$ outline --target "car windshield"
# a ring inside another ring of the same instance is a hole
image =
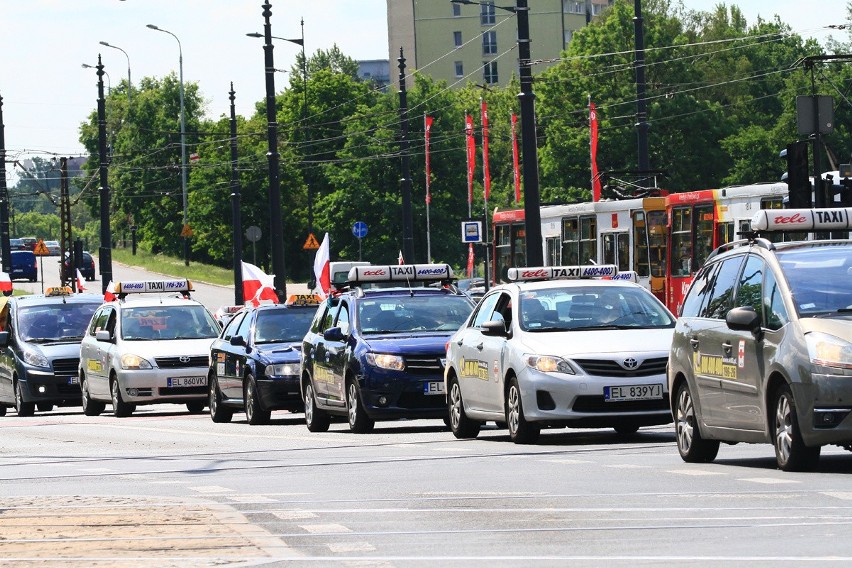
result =
[[[365,334],[369,334],[422,331],[454,331],[462,325],[472,310],[470,302],[466,298],[456,295],[434,294],[409,296],[405,295],[362,299],[358,304],[358,328]]]
[[[97,302],[72,302],[64,303],[57,302],[48,304],[19,307],[17,313],[17,321],[20,337],[27,342],[80,341],[94,313],[101,304]]]
[[[203,306],[199,305],[180,306],[128,307],[121,311],[121,339],[132,341],[161,340],[196,339],[215,338],[221,330]]]
[[[297,309],[283,309],[263,310],[259,312],[255,323],[254,340],[255,344],[293,342],[299,342],[303,339],[317,310],[296,308]]]
[[[521,328],[526,331],[535,332],[573,330],[663,328],[674,327],[674,319],[661,303],[642,287],[586,286],[557,287],[524,291],[520,292],[519,319]]]
[[[814,243],[808,246],[778,250],[776,255],[788,284],[799,316],[804,317],[839,313],[852,312],[852,288],[849,284],[852,277],[852,244],[824,243]]]

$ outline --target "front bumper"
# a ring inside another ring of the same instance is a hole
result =
[[[289,377],[269,378],[257,378],[256,382],[262,408],[269,410],[284,410],[299,411],[303,410],[304,406],[300,388],[299,377],[295,376],[287,376]]]
[[[69,404],[81,404],[82,400],[78,377],[73,375],[63,376],[58,376],[52,372],[26,368],[21,371],[19,367],[19,380],[22,396],[25,402],[44,402],[56,404],[64,403]]]
[[[378,369],[371,369],[365,376],[358,377],[362,402],[369,417],[375,420],[388,420],[404,418],[445,418],[448,413],[444,389],[443,373],[415,375],[404,372],[389,371]]]
[[[207,400],[208,394],[207,378],[209,370],[205,367],[187,367],[189,368],[130,370],[116,370],[116,374],[123,400],[128,403],[141,404],[164,402],[184,402],[196,400]],[[174,386],[170,385],[170,379],[183,379],[192,378],[192,384],[188,386]]]
[[[798,412],[800,430],[805,444],[809,446],[832,444],[847,445],[852,443],[852,370],[819,368],[820,373],[812,373],[810,384],[796,383],[791,385]],[[774,407],[768,410],[774,414]]]

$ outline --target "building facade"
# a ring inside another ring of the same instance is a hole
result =
[[[514,0],[499,2],[488,0],[475,5],[455,4],[447,0],[388,0],[388,22],[389,60],[394,63],[398,58],[402,47],[408,68],[460,87],[470,82],[488,85],[506,85],[513,76],[518,76],[517,25],[513,12],[502,9],[498,6],[514,7]],[[534,74],[555,63],[569,43],[575,31],[580,29],[611,4],[613,0],[530,0],[529,14],[532,61],[541,61],[533,66]],[[391,78],[397,87],[398,76]]]

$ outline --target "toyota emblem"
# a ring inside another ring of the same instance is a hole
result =
[[[191,359],[190,358],[189,356],[181,356],[180,355],[179,360],[181,363],[189,363]]]
[[[622,365],[625,369],[630,370],[634,370],[639,367],[639,362],[634,358],[630,357],[623,360]]]

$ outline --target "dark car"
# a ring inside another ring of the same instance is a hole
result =
[[[91,254],[87,251],[83,251],[82,256],[82,264],[80,268],[80,273],[86,281],[94,281],[96,276],[95,273],[95,263]],[[74,277],[73,268],[70,261],[70,257],[66,252],[66,256],[63,262],[63,267],[70,279]]]
[[[405,418],[448,418],[443,378],[446,353],[445,344],[471,313],[474,305],[470,298],[453,287],[416,286],[422,283],[441,281],[448,285],[453,271],[446,265],[355,266],[349,273],[349,289],[323,303],[318,310],[303,343],[301,372],[306,424],[310,431],[328,430],[331,415],[347,416],[351,431],[360,433],[372,431],[375,421]],[[362,289],[360,283],[396,283],[398,287]]]
[[[10,252],[11,261],[10,266],[10,280],[26,279],[34,283],[38,278],[38,265],[36,256],[32,251],[26,250],[20,250]]]
[[[253,425],[268,423],[273,410],[302,411],[303,405],[299,383],[299,367],[301,343],[315,313],[319,298],[301,295],[290,297],[285,305],[262,305],[256,308],[246,308],[236,313],[211,346],[210,367],[208,380],[210,413],[213,422],[229,422],[234,412],[244,408],[248,423]]]
[[[94,313],[103,301],[101,295],[77,294],[72,296],[68,287],[50,289],[43,295],[32,295],[8,298],[4,331],[0,332],[0,415],[5,414],[7,407],[15,407],[19,416],[31,416],[37,406],[39,411],[50,411],[54,405],[81,405],[81,395],[77,372],[82,337]]]
[[[10,241],[10,251],[17,251],[28,250],[22,239],[18,238],[11,238]]]

